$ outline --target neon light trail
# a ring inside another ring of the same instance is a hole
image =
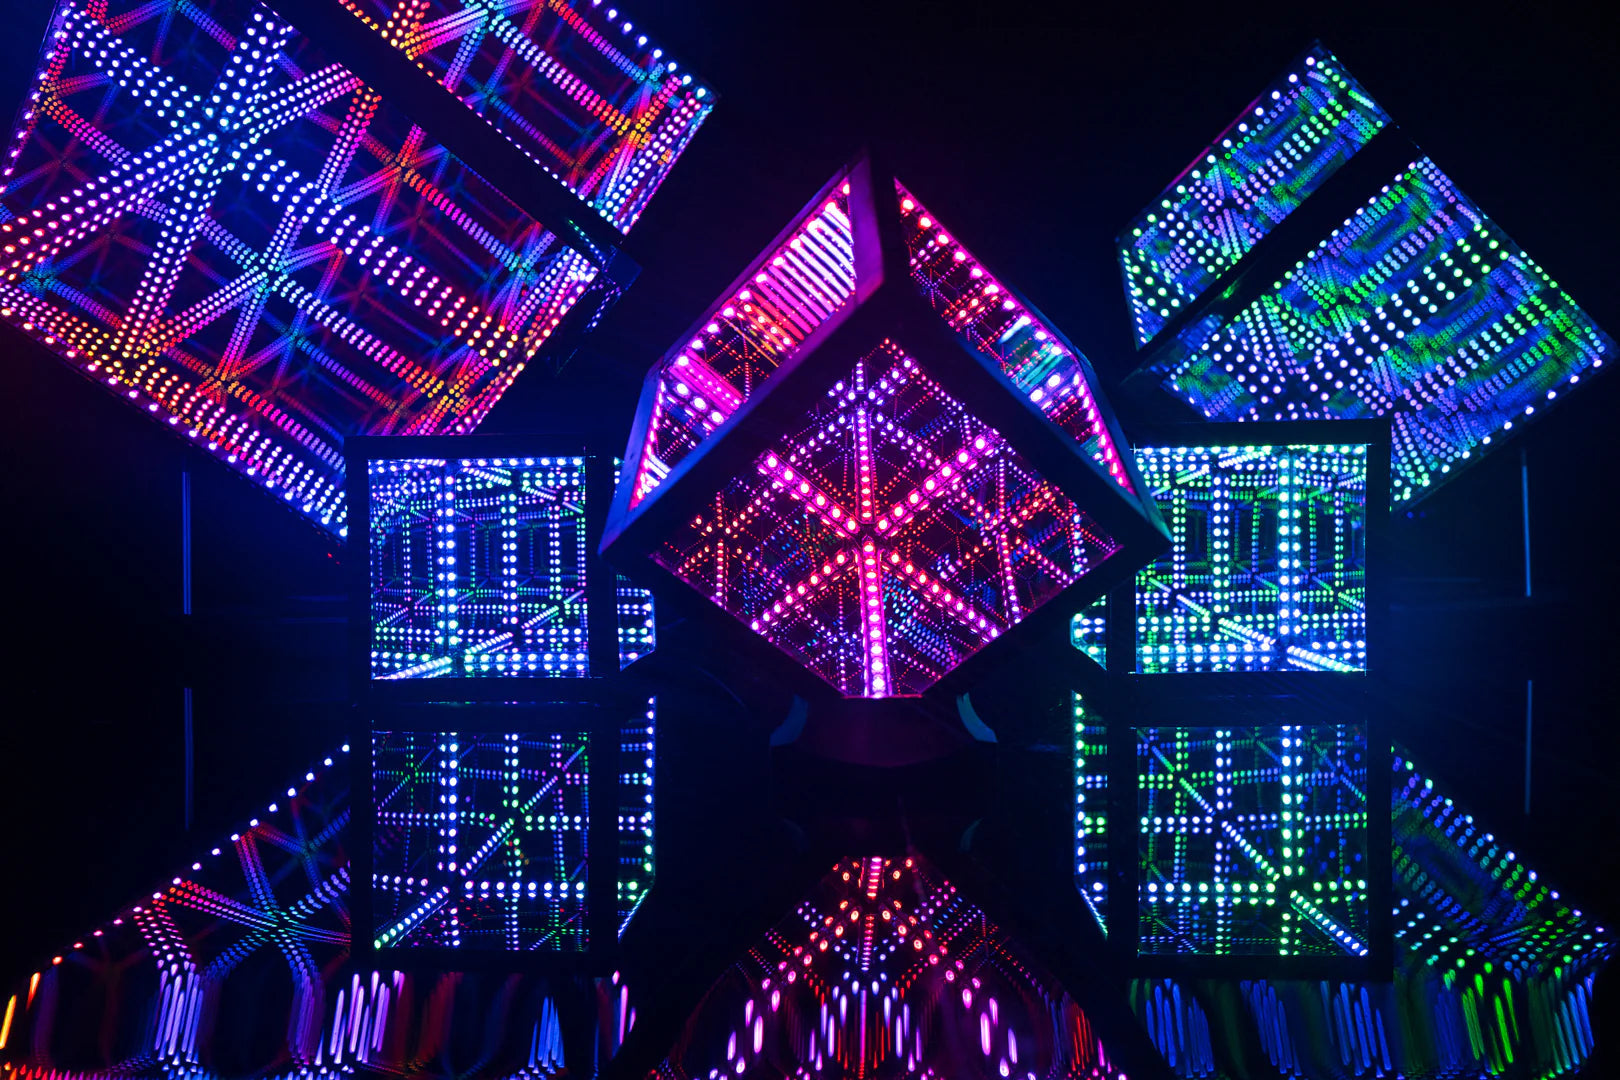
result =
[[[1389,118],[1331,53],[1316,45],[1280,77],[1213,141],[1119,237],[1118,252],[1138,345],[1149,342],[1177,311],[1201,298],[1210,287],[1389,122]]]
[[[0,316],[33,335],[78,370],[329,530],[344,535],[341,442],[349,434],[461,434],[473,429],[593,285],[598,268],[527,215],[263,5],[81,5],[70,0],[57,8],[39,70],[0,173]]]
[[[1368,920],[1367,759],[1365,730],[1355,727],[1278,727],[1231,729],[1137,728],[1140,841],[1139,951],[1144,954],[1312,956],[1367,955]]]
[[[999,432],[980,421],[896,344],[886,343],[843,373],[789,435],[716,494],[710,512],[697,514],[655,554],[657,561],[850,697],[920,693],[967,656],[1117,551],[1117,544],[1057,488],[1043,480]]]
[[[715,103],[712,92],[616,7],[604,7],[600,0],[527,1],[492,4],[477,0],[341,0],[346,7],[468,105],[471,110],[622,231],[629,230]]]
[[[906,1080],[943,1076],[997,1080],[1011,1076],[1117,1077],[1086,1017],[1057,983],[1004,932],[920,857],[847,859],[835,865],[807,899],[725,973],[688,1021],[670,1054],[651,1074],[661,1080],[711,1080],[716,1077],[878,1076]]]

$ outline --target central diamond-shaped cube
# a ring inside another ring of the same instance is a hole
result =
[[[865,157],[834,180],[649,374],[603,550],[629,569],[651,562],[695,589],[845,696],[883,697],[965,685],[964,663],[997,652],[1013,627],[1051,621],[1055,635],[1071,602],[1100,594],[1163,550],[1168,537],[1083,356],[948,234],[893,177]]]

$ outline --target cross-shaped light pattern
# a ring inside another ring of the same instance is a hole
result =
[[[1392,418],[1394,500],[1399,505],[1422,497],[1545,409],[1616,355],[1616,343],[1427,157],[1414,162],[1234,318],[1203,320],[1171,342],[1150,367],[1164,388],[1214,420],[1282,420]]]
[[[895,343],[887,341],[849,368],[790,434],[712,497],[707,507],[655,552],[657,561],[848,696],[880,697],[921,692],[966,657],[1111,555],[1118,546],[1063,494],[1040,477],[1004,438],[949,394]]]
[[[1296,670],[1354,672],[1366,669],[1366,585],[1367,449],[1365,445],[1291,445],[1276,446],[1136,448],[1138,466],[1171,531],[1173,548],[1136,575],[1137,673]],[[1085,649],[1102,641],[1106,620],[1094,607],[1073,626],[1076,644]]]
[[[263,5],[83,5],[70,0],[57,8],[38,74],[0,170],[0,313],[94,379],[342,536],[341,442],[349,434],[463,433],[474,428],[596,278],[596,266],[526,215]]]
[[[1139,949],[1142,954],[1324,956],[1369,954],[1366,729],[1350,725],[1329,727],[1137,728],[1140,835]]]
[[[468,105],[479,116],[621,230],[627,232],[712,108],[712,94],[619,9],[591,0],[341,0],[346,7]]]
[[[587,948],[588,761],[586,733],[520,734],[372,732],[375,817],[373,836],[373,935],[377,949],[431,947],[507,951],[579,952]]]
[[[1330,53],[1317,44],[1228,126],[1119,236],[1118,252],[1138,345],[1147,343],[1182,308],[1196,300],[1390,121],[1388,116]]]
[[[664,1080],[718,1080],[743,1075],[781,1080],[818,1077],[960,1078],[1117,1077],[1086,1017],[1058,984],[1002,930],[920,857],[898,858],[844,859],[711,989],[689,1020],[670,1055],[652,1074]]]

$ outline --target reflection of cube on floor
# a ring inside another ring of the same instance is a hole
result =
[[[1306,957],[1366,957],[1370,951],[1371,905],[1384,891],[1368,887],[1373,874],[1368,832],[1369,755],[1365,728],[1354,726],[1279,726],[1223,729],[1137,728],[1139,839],[1138,948],[1139,954]]]
[[[509,951],[579,952],[587,947],[588,832],[589,732],[581,730],[537,733],[373,732],[372,927],[374,949],[434,948]]]
[[[501,955],[521,953],[598,955],[621,935],[654,882],[654,702],[621,695],[595,704],[388,706],[367,710],[371,790],[358,823],[371,881],[360,916],[370,924],[363,952],[402,950],[431,958],[435,950]]]
[[[603,549],[624,566],[652,564],[696,590],[820,681],[846,696],[872,698],[923,693],[974,657],[988,657],[1014,627],[1057,619],[1134,571],[1165,546],[1163,527],[1087,362],[1039,313],[992,275],[873,159],[862,158],[833,180],[648,375]]]

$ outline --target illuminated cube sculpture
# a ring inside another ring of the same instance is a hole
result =
[[[625,566],[651,563],[702,594],[829,687],[848,697],[914,696],[960,673],[959,666],[1022,623],[1066,618],[1075,600],[1095,596],[1164,548],[1165,532],[1085,359],[1043,317],[983,267],[893,176],[865,157],[833,180],[648,375],[603,549]]]
[[[651,596],[605,566],[595,549],[614,483],[613,460],[582,437],[354,437],[345,446],[353,532],[351,676],[357,700],[355,741],[371,747],[373,806],[361,819],[362,847],[374,861],[366,917],[373,920],[370,949],[487,952],[497,967],[523,952],[552,957],[593,952],[620,934],[652,883],[655,703],[618,676],[655,644]]]
[[[594,549],[612,493],[613,462],[581,438],[478,437],[353,438],[346,445],[354,519],[354,567],[355,621],[353,678],[363,697],[428,701],[573,699],[580,689],[545,683],[593,682],[616,673],[652,649],[654,632],[651,597],[601,562]]]
[[[1391,418],[1393,429],[1394,502],[1419,500],[1549,406],[1616,355],[1616,343],[1431,160],[1402,136],[1335,59],[1318,46],[1309,52],[1118,238],[1119,254],[1144,360],[1131,382],[1157,386],[1211,421],[1274,421]]]
[[[589,207],[627,228],[709,108],[661,58],[625,56],[589,31],[554,36],[558,48],[608,51],[575,67],[605,66],[625,89],[574,151],[587,175],[578,177],[524,158],[437,84],[411,66],[372,85],[353,72],[377,67],[331,31],[351,24],[363,44],[376,39],[341,11],[290,4],[294,20],[250,0],[208,0],[180,5],[62,1],[52,19],[38,71],[0,166],[0,317],[33,336],[73,366],[330,531],[343,537],[342,440],[354,434],[461,434],[473,430],[523,369],[538,357],[561,357],[635,275],[634,266],[614,249],[619,232]],[[546,40],[508,36],[527,64],[561,80],[521,78],[521,97],[488,91],[483,99],[502,130],[536,130],[579,108],[584,85],[548,55]],[[480,53],[467,78],[494,78]]]
[[[1118,590],[1114,613],[1100,600],[1072,617],[1071,644],[1102,667],[1112,656],[1115,670],[1141,676],[1241,673],[1325,672],[1352,675],[1367,671],[1369,627],[1369,535],[1377,536],[1387,516],[1381,493],[1388,490],[1388,429],[1379,421],[1354,422],[1179,425],[1140,435],[1133,448],[1143,479],[1171,533],[1171,548],[1137,573],[1133,589]]]

